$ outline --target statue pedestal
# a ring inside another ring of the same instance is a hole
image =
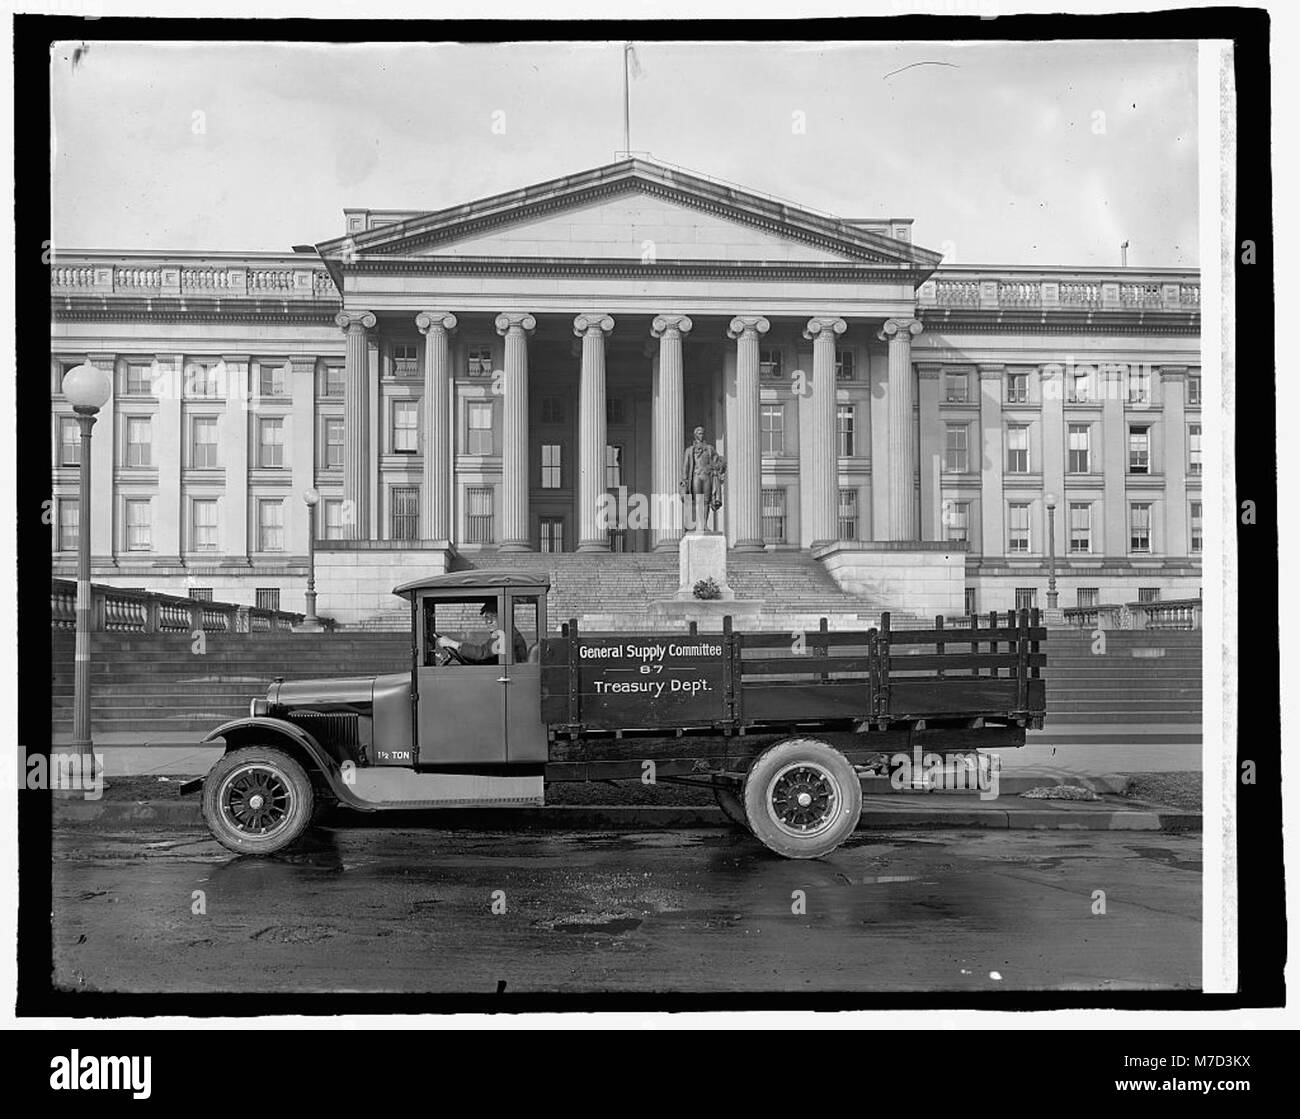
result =
[[[720,532],[695,531],[686,533],[681,539],[679,547],[679,588],[676,596],[678,600],[693,600],[695,583],[711,577],[721,589],[722,600],[731,601],[736,597],[727,582],[726,571],[726,559],[727,547],[725,535]]]

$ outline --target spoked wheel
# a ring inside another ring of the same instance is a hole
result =
[[[737,782],[719,780],[712,784],[715,798],[720,809],[729,822],[747,831],[749,830],[749,825],[740,791],[740,786]]]
[[[213,835],[223,846],[240,853],[270,854],[284,849],[300,837],[312,818],[314,798],[311,782],[302,766],[287,753],[271,747],[249,747],[227,753],[205,779],[203,789],[203,815]]]
[[[855,770],[839,751],[816,739],[790,739],[770,747],[751,767],[744,786],[744,804],[749,827],[756,837],[775,852],[789,858],[815,858],[829,853],[855,831],[861,814],[861,785]]]

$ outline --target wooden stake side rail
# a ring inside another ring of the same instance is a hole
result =
[[[1046,629],[1039,624],[1038,610],[990,614],[984,626],[974,617],[969,627],[947,627],[939,616],[933,629],[892,630],[887,612],[876,630],[829,633],[825,624],[811,633],[744,633],[734,631],[727,616],[721,634],[646,633],[591,636],[580,632],[575,618],[563,627],[561,637],[545,639],[542,652],[542,717],[555,737],[733,734],[759,733],[775,725],[886,730],[892,723],[949,720],[952,727],[977,726],[986,718],[1024,727],[1041,727],[1045,706]]]

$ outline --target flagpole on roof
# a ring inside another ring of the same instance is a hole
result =
[[[624,103],[623,107],[624,139],[624,155],[630,154],[630,104],[629,81],[629,54],[631,50],[631,41],[625,41],[623,52],[623,83]]]

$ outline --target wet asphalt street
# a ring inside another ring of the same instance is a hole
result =
[[[1200,985],[1201,839],[1199,834],[1055,831],[931,831],[862,833],[823,861],[788,861],[773,856],[745,834],[720,830],[613,832],[492,832],[367,826],[316,830],[303,850],[271,860],[232,856],[198,828],[136,826],[130,830],[70,824],[55,830],[53,875],[55,980],[61,989],[133,992],[263,991],[468,992],[563,992],[815,992],[1186,989]],[[1105,892],[1105,914],[1094,913],[1097,890]]]

